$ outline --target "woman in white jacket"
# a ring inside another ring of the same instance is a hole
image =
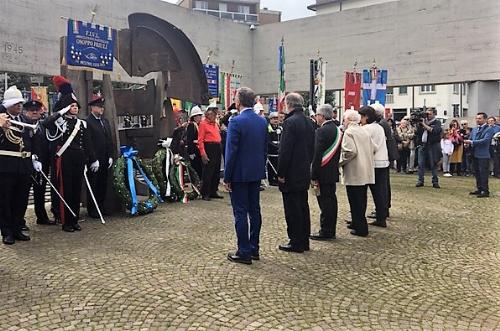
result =
[[[365,106],[358,111],[361,116],[360,122],[363,128],[369,133],[372,146],[373,146],[375,180],[374,184],[369,185],[372,195],[376,210],[376,221],[369,224],[386,228],[386,221],[388,214],[388,187],[389,165],[390,165],[384,129],[376,122],[377,116],[376,112],[371,106]]]
[[[368,235],[368,227],[366,219],[367,195],[367,188],[369,184],[375,184],[375,179],[373,149],[368,132],[359,126],[360,116],[358,112],[354,110],[347,110],[344,115],[343,125],[345,129],[341,147],[341,157],[339,165],[343,168],[343,181],[345,185],[350,206],[352,221],[349,227],[352,229],[351,234],[364,237]]]

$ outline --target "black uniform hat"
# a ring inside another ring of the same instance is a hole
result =
[[[23,108],[27,110],[35,109],[40,110],[43,108],[43,104],[41,102],[34,100],[30,100],[23,104]]]
[[[94,94],[92,97],[91,101],[88,104],[88,106],[100,106],[100,107],[104,106],[105,100],[105,98],[100,94]]]
[[[78,102],[76,97],[73,92],[71,84],[65,77],[61,76],[53,76],[53,82],[56,88],[61,95],[59,99],[54,106],[54,112],[58,111],[74,103],[78,104],[78,108],[82,108]]]

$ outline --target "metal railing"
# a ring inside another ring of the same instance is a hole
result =
[[[252,23],[257,23],[258,21],[258,15],[232,12],[219,11],[215,10],[202,9],[198,8],[193,8],[194,11],[200,12],[213,16],[223,19],[227,19],[235,21],[245,22]]]

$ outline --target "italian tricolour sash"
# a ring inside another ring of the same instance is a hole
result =
[[[340,148],[342,139],[342,132],[339,127],[335,127],[337,132],[336,137],[331,146],[324,152],[322,157],[321,166],[324,167],[330,161]]]

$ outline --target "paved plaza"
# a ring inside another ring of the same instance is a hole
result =
[[[442,189],[414,188],[415,176],[395,175],[393,179],[393,206],[388,229],[372,228],[368,238],[352,237],[343,224],[349,211],[344,187],[339,187],[339,220],[337,238],[334,242],[312,242],[311,251],[303,254],[285,253],[277,250],[277,245],[286,241],[281,196],[276,188],[268,188],[262,195],[263,220],[261,260],[249,266],[230,263],[224,256],[236,246],[228,195],[223,201],[195,201],[188,204],[164,204],[153,214],[135,218],[126,216],[110,218],[105,226],[94,220],[83,222],[81,233],[63,233],[59,227],[36,226],[30,210],[31,242],[0,247],[0,330],[161,330],[165,329],[194,330],[493,330],[500,328],[500,271],[499,246],[500,214],[500,179],[491,179],[491,185],[496,197],[481,200],[467,195],[474,187],[472,178],[441,179]],[[318,206],[311,194],[310,203],[314,230],[318,228]]]

